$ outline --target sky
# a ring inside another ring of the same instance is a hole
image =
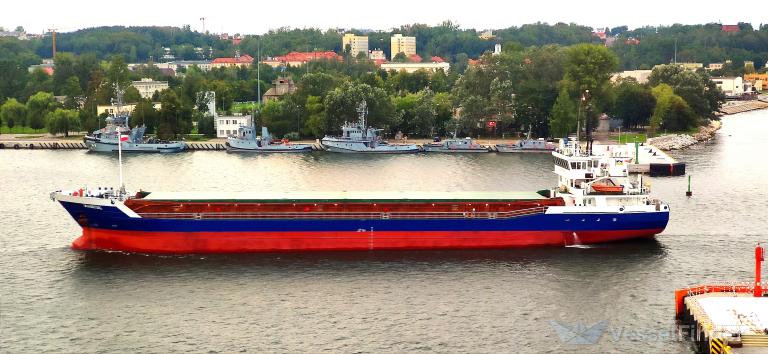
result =
[[[307,27],[387,30],[404,24],[419,23],[434,25],[448,19],[464,28],[486,29],[491,28],[503,28],[538,22],[556,23],[560,22],[573,23],[593,27],[614,27],[624,25],[634,28],[650,25],[693,24],[716,22],[727,24],[750,22],[756,27],[766,19],[757,11],[745,11],[743,6],[708,6],[702,1],[649,0],[639,1],[581,1],[553,0],[520,2],[490,0],[475,2],[463,0],[451,1],[388,0],[384,1],[312,0],[271,1],[224,0],[220,3],[215,1],[159,1],[135,0],[118,2],[85,0],[38,0],[32,4],[21,1],[4,2],[0,11],[0,26],[10,30],[21,24],[29,33],[40,33],[49,28],[58,28],[60,32],[69,32],[82,28],[111,25],[140,26],[181,26],[187,24],[197,31],[203,31],[203,22],[199,19],[206,16],[205,29],[215,33],[259,34],[281,27],[303,28]]]

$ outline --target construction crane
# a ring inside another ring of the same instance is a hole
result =
[[[59,29],[55,28],[49,28],[48,30],[52,35],[52,59],[55,59],[56,51],[56,32]]]
[[[206,33],[205,26],[205,20],[208,18],[204,17],[201,17],[200,19],[202,23],[202,33]]]

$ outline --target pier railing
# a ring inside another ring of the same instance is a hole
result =
[[[383,220],[392,219],[506,219],[529,215],[545,213],[547,207],[536,207],[506,212],[348,212],[296,212],[274,213],[262,213],[258,212],[240,213],[236,212],[228,213],[205,212],[201,213],[138,213],[143,218],[176,219],[193,219],[197,220],[220,219],[379,219]]]

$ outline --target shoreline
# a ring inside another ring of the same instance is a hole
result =
[[[697,144],[708,141],[714,138],[717,131],[721,129],[723,123],[719,120],[711,120],[708,125],[699,127],[699,131],[691,135],[689,134],[669,134],[647,139],[646,143],[650,145],[654,146],[663,151],[669,151],[685,149]]]
[[[669,134],[647,139],[646,143],[655,146],[661,150],[665,151],[682,150],[697,144],[708,141],[715,138],[716,133],[722,126],[722,120],[709,120],[708,125],[699,127],[699,131],[693,134]],[[768,109],[768,101],[761,99],[747,101],[727,101],[715,115],[719,118],[754,111]]]

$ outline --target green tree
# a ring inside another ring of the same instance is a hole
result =
[[[429,81],[429,87],[432,91],[437,93],[450,91],[451,87],[451,83],[447,75],[442,69],[439,69],[430,76]]]
[[[434,101],[436,113],[434,126],[436,130],[433,134],[440,136],[446,135],[446,129],[450,124],[450,122],[453,118],[454,109],[453,108],[453,99],[449,93],[445,92],[440,92],[435,94]]]
[[[305,108],[307,114],[307,118],[305,126],[308,134],[316,138],[321,138],[324,136],[326,129],[326,118],[322,99],[318,96],[308,96],[306,101]]]
[[[215,92],[216,104],[217,109],[220,109],[229,112],[231,108],[234,101],[234,97],[233,92],[230,85],[226,81],[222,80],[215,80],[207,84],[210,90]]]
[[[9,98],[0,108],[0,128],[3,121],[8,126],[10,131],[17,123],[23,124],[24,123],[27,112],[26,106],[20,103],[14,98]]]
[[[549,130],[552,137],[566,137],[570,134],[576,132],[577,124],[577,104],[574,99],[570,96],[568,90],[564,87],[559,94],[552,109],[551,118],[549,122]]]
[[[36,68],[30,73],[29,78],[24,89],[23,97],[28,97],[32,95],[37,92],[53,92],[53,81],[51,76],[41,68]]]
[[[459,123],[459,133],[472,133],[482,128],[486,118],[490,115],[488,100],[484,97],[476,95],[471,95],[462,100],[460,104],[459,115],[460,119],[455,123]]]
[[[124,97],[123,99],[125,103],[136,103],[142,98],[137,88],[133,86],[130,86],[125,89],[124,93]]]
[[[622,124],[625,129],[631,129],[647,125],[656,105],[656,99],[648,88],[639,84],[633,79],[622,79],[615,87],[615,98],[611,112],[616,118],[621,120]]]
[[[684,99],[674,93],[673,88],[666,84],[660,84],[652,89],[652,93],[656,99],[656,106],[650,121],[649,132],[654,134],[661,128],[674,131],[687,129],[694,126],[698,123],[695,114],[687,104]]]
[[[202,134],[206,137],[211,138],[216,137],[214,117],[206,114],[200,114],[198,111],[198,117],[197,121],[198,133]]]
[[[610,101],[609,98],[610,78],[618,66],[618,60],[615,54],[609,49],[602,45],[590,44],[580,44],[570,47],[567,51],[567,55],[565,69],[565,78],[566,82],[571,83],[573,91],[581,94],[588,91],[591,103],[598,111],[605,108]]]
[[[402,63],[407,61],[407,57],[404,52],[401,52],[397,53],[392,57],[392,61]]]
[[[46,126],[46,118],[49,113],[54,111],[57,107],[54,97],[51,93],[43,92],[39,92],[32,96],[31,96],[27,102],[27,123],[26,125],[35,130],[40,130]]]
[[[724,101],[724,96],[722,92],[710,79],[706,73],[693,72],[684,69],[678,65],[661,65],[654,68],[649,78],[649,84],[654,87],[660,84],[665,84],[673,88],[674,93],[684,99],[686,103],[698,116],[708,118],[714,118],[714,113],[717,112]]]
[[[357,108],[360,103],[364,100],[366,102],[368,111],[367,121],[369,125],[384,129],[387,129],[398,125],[399,121],[399,117],[395,114],[394,106],[390,98],[383,89],[371,87],[370,85],[357,83],[346,83],[327,94],[324,101],[327,128],[332,131],[339,131],[341,125],[345,122],[357,121],[358,117]]]
[[[67,95],[63,91],[67,85],[67,81],[72,77],[76,77],[75,66],[75,57],[71,53],[61,52],[57,52],[56,56],[54,59],[55,69],[53,73],[53,83],[54,93],[58,95]]]
[[[80,118],[78,112],[75,110],[70,110],[58,108],[54,111],[49,113],[47,119],[47,126],[49,133],[54,135],[62,133],[66,136],[68,136],[70,131],[80,131]]]
[[[28,45],[27,41],[20,41],[15,38],[0,38],[0,98],[14,97],[22,101],[26,96],[22,97],[29,75],[28,69],[29,65],[40,63],[40,58],[32,52]]]
[[[99,117],[93,111],[85,109],[80,109],[79,114],[80,124],[83,131],[91,132],[99,128]]]
[[[282,136],[291,132],[295,132],[299,124],[298,119],[300,115],[298,106],[290,99],[285,99],[281,100],[272,100],[266,103],[260,113],[261,125],[269,127],[271,133],[277,136]]]
[[[131,126],[134,127],[144,125],[147,127],[146,131],[150,133],[155,132],[158,124],[159,116],[159,112],[154,108],[154,104],[149,100],[143,99],[139,99],[131,115],[130,122]]]
[[[160,94],[160,102],[162,106],[158,114],[158,118],[156,130],[156,135],[162,139],[171,139],[180,134],[187,133],[191,130],[191,125],[192,113],[191,109],[183,106],[176,92],[170,89],[165,89]]]
[[[409,135],[430,136],[435,133],[434,128],[437,115],[437,107],[434,101],[435,95],[429,89],[425,89],[417,93],[409,93],[404,96],[394,98],[394,105],[398,115],[402,118],[398,130],[402,131]]]
[[[66,81],[61,89],[61,93],[67,97],[64,103],[64,106],[69,109],[76,109],[80,108],[80,99],[83,93],[80,84],[79,80],[77,76],[70,76]]]
[[[114,98],[116,97],[114,93],[115,88],[118,87],[124,90],[128,88],[131,83],[130,77],[130,73],[122,55],[114,55],[111,59],[109,66],[106,72],[106,81],[108,88],[107,89],[110,93],[109,97]]]
[[[504,127],[512,123],[514,116],[514,100],[515,96],[513,83],[509,80],[502,80],[497,77],[492,80],[490,87],[490,108],[495,114],[495,119],[497,122],[497,127],[503,132]]]

